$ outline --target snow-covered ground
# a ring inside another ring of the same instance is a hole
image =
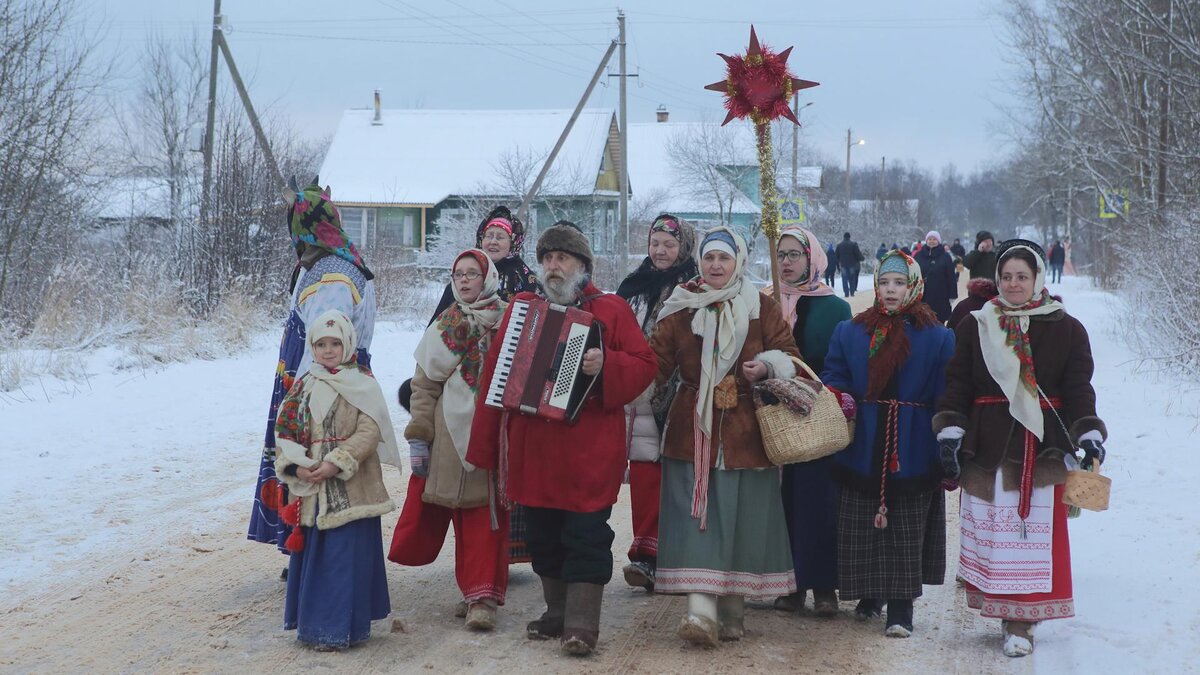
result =
[[[116,369],[125,359],[111,347],[85,357],[87,376],[71,381],[51,379],[23,388],[32,401],[0,396],[0,422],[2,426],[0,489],[8,516],[0,520],[0,580],[5,590],[0,613],[58,584],[103,578],[106,569],[181,546],[182,535],[216,530],[208,512],[241,502],[249,510],[279,336],[260,336],[249,350],[220,360],[175,364],[151,371]],[[1138,374],[1136,359],[1117,337],[1123,323],[1117,299],[1070,277],[1054,289],[1091,332],[1100,413],[1109,427],[1107,474],[1114,478],[1110,511],[1085,514],[1071,523],[1077,618],[1045,623],[1037,633],[1037,651],[1027,663],[1044,672],[1195,672],[1200,661],[1200,527],[1194,494],[1200,483],[1200,464],[1195,457],[1200,394],[1193,383]],[[373,354],[377,374],[388,395],[413,371],[412,352],[420,333],[383,320],[377,326]],[[392,402],[393,421],[400,430],[408,417]],[[953,593],[953,584],[926,589],[928,594]]]

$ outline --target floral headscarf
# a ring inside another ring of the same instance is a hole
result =
[[[299,254],[303,254],[306,247],[315,247],[342,258],[356,266],[368,280],[373,279],[374,275],[368,268],[358,250],[343,229],[339,211],[330,198],[330,194],[315,183],[298,192],[289,212],[289,229],[293,245]]]
[[[936,316],[923,301],[924,283],[919,264],[909,255],[897,250],[887,252],[875,270],[876,297],[872,306],[855,316],[851,321],[864,325],[870,336],[867,399],[875,399],[882,393],[888,382],[909,356],[911,346],[904,328],[905,322],[910,322],[918,329],[938,324]],[[890,272],[899,272],[907,275],[907,292],[899,308],[895,310],[886,309],[879,296],[878,288],[880,276]]]

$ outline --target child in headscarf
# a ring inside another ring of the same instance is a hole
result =
[[[450,523],[455,531],[456,576],[463,600],[466,626],[480,630],[491,630],[495,625],[496,606],[504,604],[508,577],[508,515],[493,500],[491,472],[477,469],[465,460],[482,367],[490,339],[507,305],[499,297],[497,267],[482,249],[469,249],[459,255],[454,264],[451,285],[455,301],[428,327],[415,352],[417,367],[412,383],[411,420],[405,431],[413,470],[404,507],[393,536],[389,559],[402,565],[419,566],[432,563],[440,552]]]
[[[938,447],[930,427],[935,401],[945,387],[945,368],[954,350],[954,336],[922,301],[923,281],[919,265],[909,256],[897,250],[886,254],[875,271],[875,304],[834,329],[822,377],[824,383],[856,398],[858,413],[853,443],[834,456],[834,475],[842,485],[838,521],[838,552],[839,588],[842,599],[860,599],[855,614],[863,620],[880,616],[883,602],[887,604],[886,636],[909,637],[913,629],[913,600],[922,595],[922,584],[943,584],[945,568],[945,515]]]
[[[382,391],[369,370],[356,362],[356,332],[350,319],[338,310],[330,310],[308,325],[307,338],[314,357],[308,372],[295,382],[281,404],[275,431],[279,450],[273,467],[288,489],[289,504],[280,510],[281,519],[294,528],[285,542],[290,553],[284,616],[285,629],[297,629],[299,640],[322,651],[343,650],[370,637],[370,621],[386,618],[390,610],[379,517],[395,508],[382,481],[381,461],[399,466],[399,455]]]

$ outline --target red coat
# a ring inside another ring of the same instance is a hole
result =
[[[646,389],[657,373],[657,360],[628,304],[615,294],[603,294],[583,304],[581,308],[593,314],[603,327],[604,361],[599,382],[585,403],[574,426],[516,413],[509,413],[507,495],[514,502],[528,506],[592,513],[615,504],[626,466],[625,407]],[[474,415],[467,460],[479,468],[497,469],[502,411],[479,402]],[[490,386],[498,352],[489,350],[478,395],[484,396]],[[499,326],[499,335],[505,334],[512,305]],[[513,300],[533,299],[535,295],[527,292],[516,295]],[[589,283],[583,295],[594,295],[600,292]]]

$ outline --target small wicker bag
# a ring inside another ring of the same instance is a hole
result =
[[[1062,501],[1066,504],[1093,511],[1103,511],[1108,508],[1111,488],[1111,478],[1099,474],[1099,465],[1093,462],[1091,470],[1078,469],[1068,471],[1063,493]]]
[[[853,439],[853,420],[847,420],[837,396],[826,387],[818,393],[809,415],[802,415],[788,408],[782,403],[770,405],[764,404],[757,390],[753,393],[757,419],[766,455],[773,464],[782,465],[812,461],[834,454],[849,445]],[[819,377],[802,361],[793,359],[813,380],[820,381]]]

